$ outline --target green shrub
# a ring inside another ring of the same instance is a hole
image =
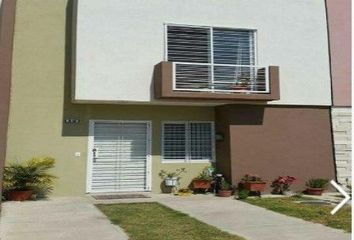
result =
[[[48,173],[48,170],[54,167],[55,163],[55,159],[48,157],[36,157],[38,158],[33,158],[23,163],[19,163],[13,162],[4,168],[4,178],[3,182],[4,186],[4,193],[13,190],[33,190],[35,195],[40,198],[46,197],[53,189],[53,181],[56,177]]]
[[[243,189],[239,189],[238,194],[238,198],[242,200],[242,199],[246,199],[249,195],[249,190]]]
[[[317,178],[313,178],[311,179],[306,182],[306,186],[310,187],[311,188],[325,188],[327,185],[329,181],[328,179]]]
[[[221,190],[231,190],[232,189],[232,185],[223,178],[221,182],[221,187],[220,185]]]

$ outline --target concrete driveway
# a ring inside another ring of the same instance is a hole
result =
[[[44,201],[12,202],[6,202],[2,204],[2,209],[0,221],[0,240],[22,240],[26,239],[37,240],[118,240],[128,240],[127,235],[117,226],[111,224],[106,218],[88,199],[82,198],[55,198],[50,200]]]

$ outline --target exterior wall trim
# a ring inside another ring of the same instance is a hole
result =
[[[16,8],[16,0],[2,0],[0,8],[0,74],[0,183],[2,180],[3,174],[3,170],[5,163],[6,156],[7,138],[7,133],[9,117],[10,93],[11,85],[12,67],[13,42]],[[2,184],[0,184],[0,193],[2,190]]]
[[[146,123],[148,127],[147,136],[147,152],[148,150],[147,159],[147,168],[146,172],[147,184],[145,192],[146,191],[151,191],[152,183],[152,143],[151,139],[152,133],[152,121],[148,120],[89,120],[89,128],[88,145],[87,154],[86,185],[86,193],[92,193],[91,185],[92,175],[92,150],[94,142],[94,124],[97,123]],[[133,192],[137,190],[131,189],[132,193]],[[126,192],[131,190],[124,190]]]

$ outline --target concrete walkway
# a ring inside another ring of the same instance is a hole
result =
[[[46,240],[82,240],[128,240],[126,234],[117,226],[111,224],[106,218],[93,204],[100,203],[147,202],[159,202],[169,207],[186,213],[191,216],[225,231],[244,237],[249,240],[350,240],[350,234],[334,229],[283,215],[230,198],[220,198],[209,195],[197,195],[189,197],[177,197],[166,194],[151,194],[151,198],[137,199],[107,200],[95,200],[91,197],[81,198],[56,198],[47,201],[11,202],[3,203],[2,212],[0,220],[0,240],[21,240],[25,239]]]
[[[107,240],[127,240],[128,238],[124,232],[117,226],[111,224],[106,218],[88,199],[82,198],[56,198],[51,200],[45,201],[13,202],[6,202],[2,204],[2,209],[0,221],[0,240],[22,240],[26,239],[41,240]]]
[[[249,240],[340,240],[347,240],[351,239],[350,234],[343,231],[327,227],[322,225],[309,222],[296,218],[290,217],[280,214],[230,198],[218,198],[211,195],[198,195],[190,197],[176,197],[164,195],[155,195],[154,199],[163,204],[169,207],[183,212],[202,221],[226,231],[243,237]]]

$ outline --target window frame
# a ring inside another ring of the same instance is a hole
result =
[[[215,125],[214,121],[162,121],[161,124],[161,163],[213,163],[216,161],[215,150]],[[210,160],[200,159],[191,159],[190,149],[191,143],[189,135],[190,135],[190,129],[189,125],[192,123],[210,123],[211,129],[211,158]],[[165,133],[165,129],[164,128],[165,124],[184,124],[185,126],[185,143],[186,151],[185,158],[183,159],[165,159],[164,140]]]
[[[163,56],[164,61],[168,61],[168,26],[192,27],[210,29],[211,36],[212,39],[213,32],[211,29],[215,28],[219,28],[235,30],[242,30],[253,31],[254,37],[254,66],[258,66],[258,30],[255,28],[240,28],[223,26],[211,25],[204,25],[184,24],[165,22],[164,24],[163,22],[164,32],[164,58]],[[213,44],[211,44],[211,50],[210,48],[211,53],[210,55],[211,59],[211,63],[209,64],[214,64]],[[210,40],[209,38],[209,44],[210,42],[211,38]]]

